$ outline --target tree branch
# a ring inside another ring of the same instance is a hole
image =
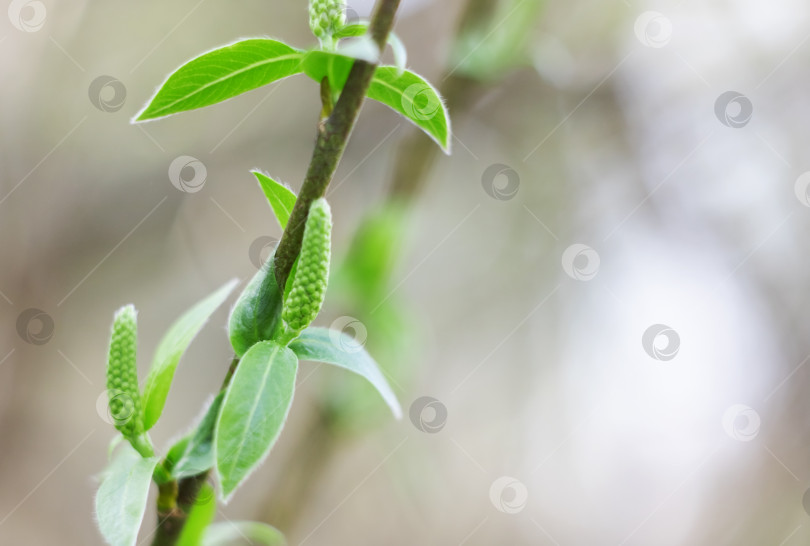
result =
[[[284,287],[292,266],[300,251],[306,219],[312,202],[323,196],[333,176],[355,123],[377,65],[358,60],[353,65],[341,95],[328,117],[319,124],[318,136],[306,177],[276,252],[275,263],[275,273],[279,287]],[[158,524],[152,546],[173,546],[179,538],[189,511],[196,501],[200,491],[208,476],[208,471],[171,483],[171,489],[162,488],[158,511]],[[371,36],[382,52],[387,41],[400,0],[378,0],[369,30]],[[226,388],[238,362],[236,358],[232,363],[221,389]]]
[[[288,222],[275,253],[275,274],[279,286],[284,287],[294,262],[300,252],[304,228],[309,209],[314,200],[323,197],[341,158],[377,66],[361,60],[355,60],[345,85],[335,106],[328,118],[320,124],[316,143],[306,176]],[[369,33],[382,52],[392,27],[400,0],[379,0],[370,24]]]

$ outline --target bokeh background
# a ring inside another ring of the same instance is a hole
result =
[[[320,323],[345,325],[389,364],[407,417],[396,423],[359,379],[304,363],[290,421],[269,459],[221,514],[221,520],[256,519],[279,525],[292,544],[786,544],[810,541],[810,395],[807,232],[810,227],[809,120],[810,6],[804,1],[478,1],[478,19],[464,21],[468,0],[404,0],[395,30],[409,47],[408,66],[445,88],[454,125],[453,156],[431,156],[407,122],[378,104],[367,103],[330,191],[338,268],[368,213],[385,209],[404,155],[419,174],[394,231],[398,236],[383,294],[394,318],[375,319],[376,302],[358,303],[349,282],[335,282]],[[206,109],[139,126],[128,123],[166,74],[190,57],[239,37],[270,35],[303,47],[311,44],[305,2],[188,0],[125,2],[7,0],[9,17],[0,17],[0,323],[0,544],[101,544],[93,520],[92,499],[113,435],[102,396],[109,327],[114,309],[131,301],[139,308],[141,378],[163,332],[183,310],[232,277],[250,279],[260,255],[281,232],[248,169],[259,167],[298,189],[311,152],[319,108],[317,86],[301,75]],[[190,426],[204,401],[216,391],[230,360],[223,307],[184,356],[154,441],[161,449]],[[365,396],[369,401],[351,422],[325,428],[323,415]],[[185,187],[167,173],[180,155],[198,160],[183,172]],[[358,15],[370,13],[370,0],[349,3]],[[148,509],[143,544],[155,521]]]

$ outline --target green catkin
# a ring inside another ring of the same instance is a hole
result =
[[[300,332],[312,322],[319,313],[325,296],[328,280],[331,246],[331,233],[332,223],[330,207],[323,197],[312,202],[306,223],[297,268],[295,272],[290,291],[283,304],[282,317],[291,331]]]
[[[115,314],[110,343],[107,373],[107,386],[109,398],[109,410],[115,426],[129,442],[138,442],[144,431],[141,416],[141,402],[137,376],[136,359],[137,328],[135,308],[131,305],[124,306]]]
[[[332,36],[341,28],[345,25],[344,3],[339,0],[310,0],[309,7],[310,27],[314,35],[324,44],[332,43]]]

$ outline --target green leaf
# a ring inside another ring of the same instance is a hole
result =
[[[441,146],[445,153],[450,154],[450,120],[448,112],[437,90],[428,82],[420,76],[410,71],[394,66],[379,66],[376,71],[369,88],[367,96],[388,106],[403,115],[426,133]],[[303,68],[305,74],[317,82],[321,82],[324,77],[328,77],[332,90],[342,90],[348,77],[354,59],[340,54],[323,51],[308,51],[304,57]]]
[[[229,337],[233,348],[237,356],[241,357],[248,349],[258,342],[273,339],[279,328],[284,327],[281,320],[282,298],[282,292],[276,283],[274,264],[274,255],[271,255],[243,291],[231,312],[229,320]]]
[[[118,446],[122,444],[124,438],[122,434],[116,434],[113,438],[108,445],[107,453],[108,461],[112,460],[114,452]]]
[[[246,39],[208,52],[186,63],[168,77],[142,111],[135,117],[134,121],[145,121],[218,103],[259,87],[301,72],[302,52],[279,41],[268,39]]]
[[[215,432],[216,466],[221,486],[223,498],[227,501],[236,489],[268,454],[281,432],[292,402],[298,361],[294,353],[289,349],[271,341],[265,341],[256,344],[245,353],[236,369],[223,401]]]
[[[397,69],[397,75],[401,75],[404,71],[407,63],[407,50],[404,44],[396,34],[392,32],[388,37],[388,43],[391,48],[393,53],[395,66]]]
[[[338,92],[343,89],[354,61],[352,57],[342,55],[330,52],[318,50],[307,51],[302,62],[302,67],[305,74],[319,84],[324,78],[328,78],[332,92]]]
[[[452,73],[485,83],[496,83],[509,71],[522,66],[532,66],[532,56],[529,51],[539,48],[537,43],[532,47],[531,40],[540,11],[547,2],[543,0],[506,0],[499,2],[494,2],[484,8],[490,12],[485,16],[480,18],[480,23],[473,25],[464,25],[457,35],[450,52],[450,65],[455,67]]]
[[[200,546],[223,546],[230,545],[237,541],[243,544],[246,538],[250,543],[265,546],[281,546],[287,543],[280,531],[266,524],[257,522],[224,522],[209,526]]]
[[[137,536],[145,511],[148,494],[153,472],[159,460],[159,457],[141,458],[134,450],[127,448],[114,459],[107,472],[98,491],[95,501],[95,508],[100,531],[107,543],[113,546],[132,546],[136,544]]]
[[[341,42],[336,49],[336,53],[356,59],[362,60],[372,64],[379,64],[381,52],[375,41],[367,33],[345,42]]]
[[[272,179],[268,176],[258,171],[252,171],[269,203],[279,223],[282,230],[285,229],[287,224],[297,197],[290,188]]]
[[[233,279],[185,312],[169,329],[159,344],[154,358],[153,363],[145,384],[143,397],[144,429],[149,430],[157,421],[163,410],[178,362],[194,338],[217,308],[222,304],[239,281]]]
[[[336,282],[344,284],[339,292],[349,292],[354,306],[365,306],[369,313],[390,291],[390,283],[394,269],[403,249],[403,237],[407,232],[408,208],[399,202],[391,202],[370,210],[355,230],[349,248],[336,273]]]
[[[381,66],[376,71],[368,92],[368,97],[383,103],[402,114],[420,128],[439,144],[446,153],[450,153],[450,122],[448,113],[442,100],[435,88],[420,76],[407,70],[399,74],[397,67]]]
[[[401,418],[402,412],[399,402],[376,363],[360,344],[351,337],[339,331],[313,327],[303,331],[297,339],[292,342],[289,347],[299,359],[326,363],[335,365],[353,372],[365,378],[374,386],[386,402],[397,419]]]
[[[177,542],[177,546],[200,546],[203,542],[207,529],[214,519],[216,512],[215,492],[211,484],[205,483],[198,494],[196,502],[191,508],[180,536]]]
[[[170,447],[166,455],[164,465],[170,471],[176,463],[182,456],[185,452],[189,441],[190,441],[192,434],[188,434],[175,442],[175,444]]]
[[[401,39],[392,31],[388,36],[387,43],[392,49],[396,66],[400,75],[403,72],[407,62],[407,51]],[[346,38],[363,36],[367,33],[369,25],[369,21],[361,21],[353,24],[346,25],[335,34],[335,38]]]
[[[190,435],[178,442],[175,446],[180,446],[178,450],[173,449],[169,452],[175,451],[171,459],[172,463],[171,474],[175,479],[196,475],[211,469],[215,463],[213,442],[214,436],[214,430],[224,396],[221,391],[210,404],[198,426]]]

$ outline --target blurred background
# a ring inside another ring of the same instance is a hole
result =
[[[396,30],[409,49],[408,67],[435,82],[446,95],[454,124],[453,155],[435,154],[429,140],[379,103],[367,103],[328,196],[335,216],[335,277],[320,324],[344,328],[366,345],[388,371],[407,416],[396,422],[361,379],[304,363],[290,420],[268,460],[219,516],[221,520],[258,519],[277,525],[293,544],[796,544],[810,542],[810,396],[807,233],[810,226],[809,124],[810,5],[798,0],[716,2],[403,0]],[[139,126],[128,123],[168,73],[190,57],[241,37],[271,35],[303,48],[312,45],[305,2],[191,0],[126,2],[8,0],[8,17],[0,17],[0,322],[0,544],[102,544],[93,521],[93,497],[114,431],[107,421],[104,372],[110,323],[115,309],[132,301],[140,311],[139,367],[143,379],[161,334],[181,312],[232,277],[248,280],[281,233],[249,169],[259,168],[299,189],[311,151],[319,110],[318,87],[301,75],[219,105]],[[230,360],[223,307],[184,356],[153,441],[163,449],[190,427],[204,401],[217,390]],[[367,16],[371,0],[350,2],[350,16]],[[141,538],[146,545],[156,517],[150,504]],[[367,268],[349,266],[372,252]],[[182,176],[168,174],[178,157]]]

